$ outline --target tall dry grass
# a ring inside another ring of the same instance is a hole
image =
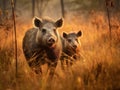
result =
[[[25,59],[22,50],[22,39],[26,30],[32,27],[32,23],[31,22],[27,23],[20,22],[20,20],[17,21],[17,30],[18,52],[18,76],[16,80],[15,73],[15,69],[14,48],[14,37],[12,37],[12,29],[6,32],[7,31],[3,29],[3,27],[0,28],[0,77],[0,90],[119,90],[120,88],[120,38],[119,17],[113,17],[112,22],[114,27],[112,27],[112,38],[111,42],[112,44],[110,47],[110,42],[108,26],[106,19],[106,16],[101,12],[95,12],[94,14],[88,15],[89,17],[83,19],[83,17],[79,15],[76,16],[76,15],[66,19],[63,28],[60,29],[61,36],[63,31],[69,32],[74,30],[76,32],[81,29],[84,35],[80,38],[81,42],[81,55],[83,56],[84,62],[81,60],[79,60],[73,64],[74,65],[68,68],[64,71],[61,68],[60,60],[58,63],[54,77],[52,81],[48,82],[47,81],[48,73],[46,72],[47,66],[45,65],[42,66],[43,71],[43,75],[42,76],[38,75],[35,74],[29,67],[26,60]]]

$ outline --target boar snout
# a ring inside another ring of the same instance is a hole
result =
[[[55,42],[55,39],[52,37],[50,37],[47,41],[47,43],[50,45],[48,46],[52,46]]]
[[[73,45],[73,48],[76,49],[77,47],[77,45]]]

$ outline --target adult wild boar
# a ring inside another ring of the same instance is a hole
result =
[[[57,67],[57,62],[61,54],[62,47],[60,37],[58,32],[58,28],[62,26],[63,22],[63,19],[62,18],[56,21],[54,21],[48,18],[40,19],[36,17],[35,17],[33,21],[35,27],[30,29],[26,32],[24,37],[23,40],[23,51],[27,61],[28,61],[28,63],[30,67],[37,66],[37,65],[40,66],[46,63],[47,63],[49,68],[50,68],[50,75],[53,75],[55,70],[56,65]],[[38,70],[35,70],[37,74],[38,72],[39,74]],[[40,67],[40,72],[42,72],[42,71]],[[47,56],[45,57],[42,56]],[[48,59],[45,59],[46,58]]]

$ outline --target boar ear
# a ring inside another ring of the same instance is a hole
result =
[[[67,38],[67,33],[63,32],[63,37],[66,38]]]
[[[63,23],[63,19],[62,18],[58,20],[55,22],[56,27],[61,27]]]
[[[78,30],[77,37],[80,37],[82,34],[81,29],[79,32]]]
[[[42,20],[38,19],[40,18],[35,17],[34,20],[34,25],[37,27],[41,27],[42,25]]]

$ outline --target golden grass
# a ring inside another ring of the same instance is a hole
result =
[[[119,90],[120,88],[120,33],[119,24],[120,22],[116,19],[112,19],[113,21],[117,23],[118,24],[114,24],[119,27],[117,29],[113,27],[112,34],[112,41],[111,39],[112,46],[110,47],[109,31],[108,28],[107,23],[104,21],[105,19],[104,13],[103,15],[97,16],[95,17],[97,20],[93,22],[96,24],[92,24],[94,17],[91,16],[91,18],[87,21],[79,21],[82,19],[79,16],[71,17],[71,20],[66,20],[64,24],[63,28],[60,29],[61,36],[63,31],[70,32],[72,29],[76,32],[81,29],[84,35],[80,38],[81,42],[81,53],[84,58],[84,62],[80,60],[76,62],[72,66],[72,67],[67,68],[64,72],[61,68],[60,60],[58,63],[54,77],[52,81],[47,82],[48,75],[47,70],[47,65],[43,65],[42,67],[43,71],[43,75],[42,76],[38,75],[35,74],[29,67],[26,60],[25,59],[22,50],[22,39],[26,30],[31,27],[32,27],[32,23],[17,23],[17,30],[18,50],[18,77],[16,81],[15,74],[15,70],[14,49],[13,51],[14,46],[12,37],[12,33],[8,32],[7,36],[6,33],[1,27],[0,30],[1,33],[0,38],[0,90]],[[100,26],[99,31],[98,28],[94,25]],[[98,23],[99,20],[102,20],[102,23]]]

